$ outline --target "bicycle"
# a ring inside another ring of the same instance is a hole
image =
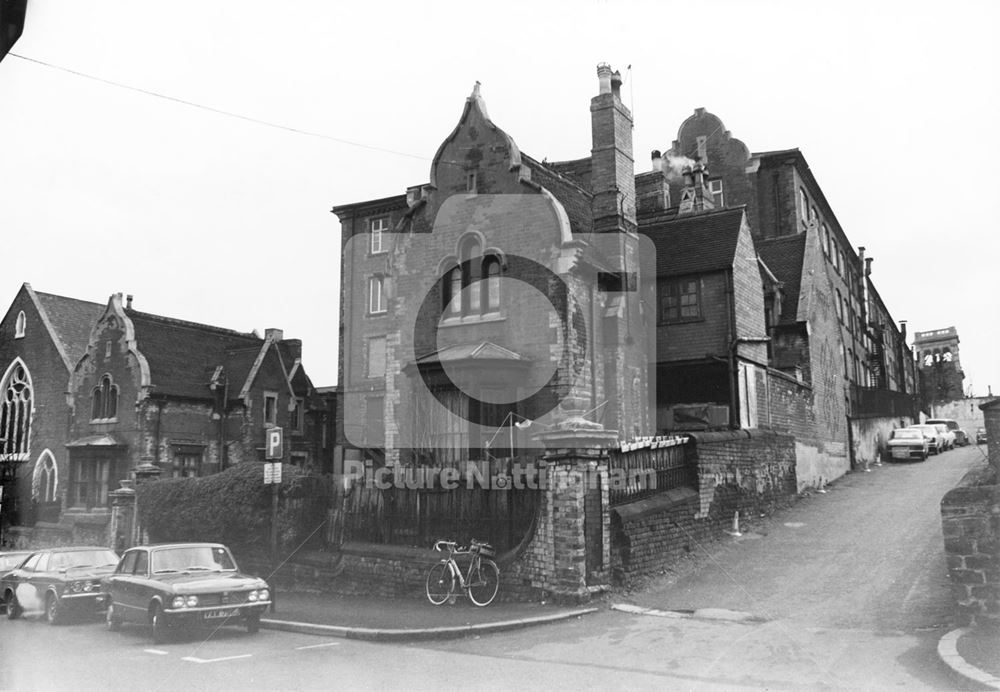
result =
[[[468,548],[460,548],[456,542],[441,540],[435,542],[434,547],[436,551],[448,550],[448,557],[433,565],[428,572],[426,580],[426,594],[430,602],[435,605],[441,605],[451,598],[455,589],[456,580],[474,604],[481,607],[489,605],[496,597],[499,587],[499,568],[492,559],[496,553],[492,546],[487,543],[473,539]],[[455,556],[466,555],[471,556],[467,573],[463,575]]]

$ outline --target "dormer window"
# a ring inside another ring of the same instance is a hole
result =
[[[15,338],[22,338],[25,336],[26,322],[26,317],[24,311],[20,311],[16,317],[15,326]]]
[[[114,384],[110,375],[105,374],[98,385],[94,387],[92,395],[92,413],[91,420],[96,421],[111,420],[117,417],[118,386]]]

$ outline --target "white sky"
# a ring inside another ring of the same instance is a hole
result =
[[[874,282],[896,319],[908,319],[910,333],[955,325],[959,332],[966,383],[985,395],[988,383],[1000,395],[1000,327],[998,316],[1000,145],[994,131],[1000,120],[1000,3],[984,0],[941,2],[624,2],[408,3],[211,0],[29,0],[26,27],[13,52],[122,84],[289,127],[409,154],[397,155],[277,129],[127,90],[9,56],[0,63],[0,303],[7,306],[24,280],[40,290],[102,302],[113,292],[135,293],[135,309],[244,330],[281,327],[287,337],[303,338],[305,367],[318,387],[336,382],[339,225],[330,206],[402,193],[406,186],[428,181],[429,160],[456,123],[471,87],[479,79],[492,118],[531,156],[556,160],[586,156],[590,148],[589,99],[597,92],[596,63],[634,69],[623,93],[634,101],[636,170],[647,170],[651,148],[668,149],[682,120],[703,105],[754,151],[800,147],[851,240],[874,257]]]

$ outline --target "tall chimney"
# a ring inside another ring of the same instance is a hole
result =
[[[126,299],[126,309],[132,310],[133,295],[131,294],[127,294]]]
[[[652,166],[652,171],[657,172],[662,172],[663,163],[662,156],[660,150],[654,150],[651,152]]]
[[[593,226],[595,232],[633,231],[636,227],[636,203],[632,138],[633,123],[631,114],[620,98],[621,75],[613,71],[607,63],[600,63],[597,68],[599,83],[599,94],[592,99],[590,108],[592,124],[591,178]]]

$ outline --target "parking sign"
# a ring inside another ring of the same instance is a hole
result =
[[[266,443],[265,458],[269,460],[280,460],[283,456],[283,430],[279,427],[269,428],[266,432]]]

